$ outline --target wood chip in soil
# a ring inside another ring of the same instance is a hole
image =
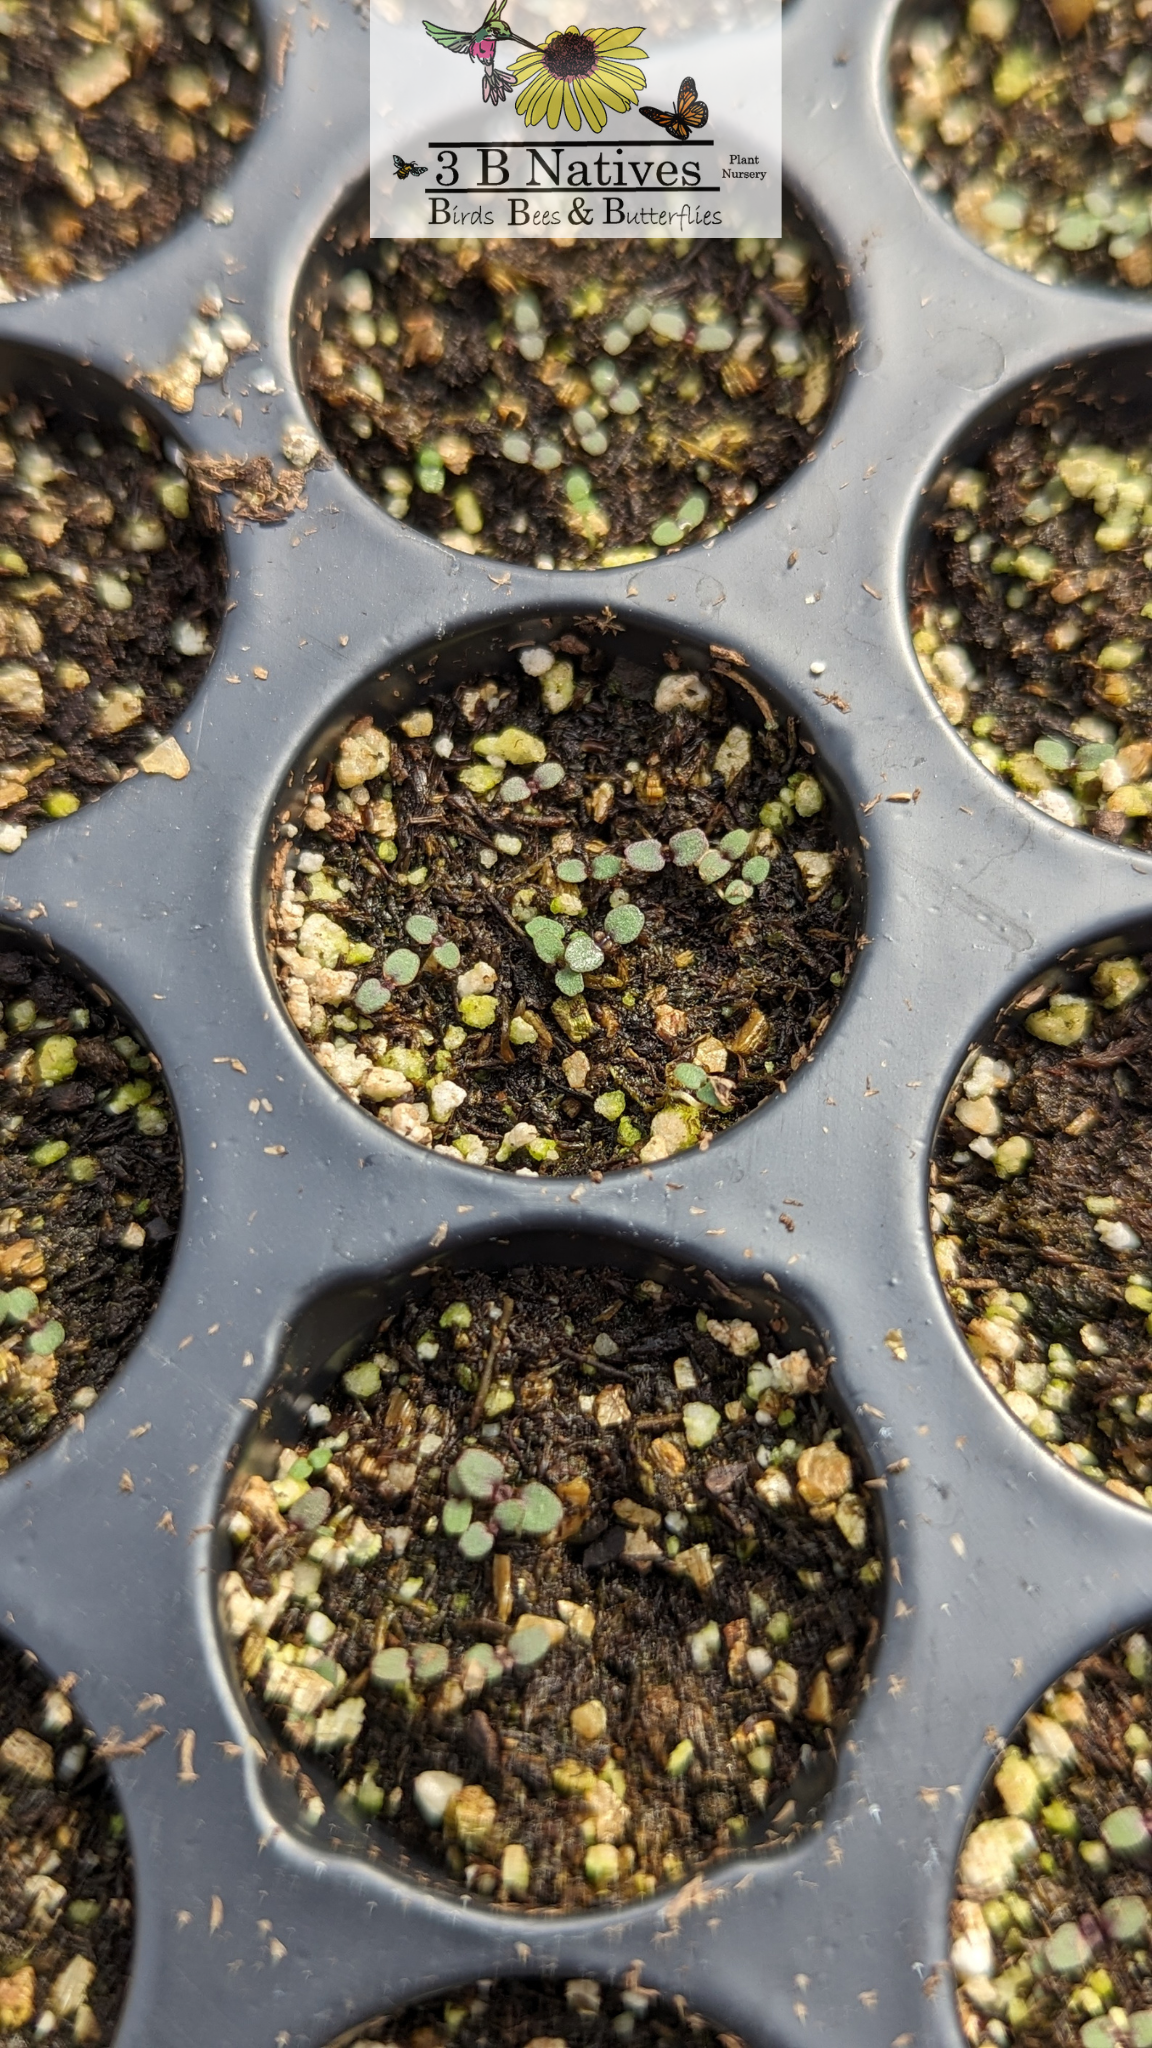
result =
[[[915,9],[892,47],[897,142],[925,190],[945,196],[960,229],[1000,261],[1049,284],[1086,283],[1144,290],[1152,284],[1152,5],[1143,0],[974,0],[965,12]]]
[[[1146,410],[1141,414],[1091,366],[1078,373],[1063,371],[1038,382],[1010,429],[993,443],[976,468],[950,466],[938,483],[927,555],[913,575],[910,596],[914,644],[924,673],[943,711],[981,761],[1045,814],[1111,842],[1152,846],[1152,444]]]
[[[800,222],[779,241],[486,241],[381,242],[369,240],[365,206],[334,227],[325,280],[307,299],[321,332],[306,357],[305,380],[327,441],[345,469],[394,516],[460,551],[550,567],[620,566],[718,534],[760,502],[811,454],[838,388],[840,353],[824,255]]]
[[[711,1859],[790,1830],[834,1777],[836,1748],[861,1688],[883,1594],[879,1518],[856,1452],[826,1402],[826,1366],[790,1339],[785,1318],[762,1331],[730,1308],[715,1316],[683,1293],[604,1270],[519,1269],[503,1274],[439,1274],[383,1322],[363,1357],[309,1411],[305,1434],[282,1447],[266,1441],[230,1503],[235,1566],[221,1584],[222,1611],[246,1688],[282,1737],[289,1772],[308,1757],[302,1795],[323,1802],[312,1779],[338,1780],[343,1811],[388,1825],[404,1849],[482,1896],[571,1909],[636,1897],[682,1881]]]
[[[56,969],[22,953],[1,952],[0,997],[4,1004],[3,1071],[0,1080],[0,1453],[0,1470],[6,1470],[84,1415],[140,1336],[159,1299],[179,1220],[182,1181],[177,1128],[157,1062],[109,1006]]]
[[[69,1678],[56,1684],[41,1671],[33,1657],[0,1640],[0,2010],[0,2028],[11,2048],[28,2048],[68,2026],[67,2038],[83,2047],[110,2039],[126,1989],[131,1959],[132,1869],[124,1823],[102,1765],[94,1759],[94,1738],[73,1709]]]
[[[859,929],[851,869],[811,745],[717,654],[715,668],[688,669],[674,648],[655,660],[627,655],[594,626],[502,659],[454,692],[380,730],[367,714],[352,723],[308,784],[301,835],[275,855],[272,933],[286,1008],[331,1079],[405,1138],[470,1162],[529,1172],[595,1173],[672,1158],[776,1094],[826,1030],[854,959]]]
[[[1075,962],[1025,992],[970,1059],[942,1120],[935,1147],[931,1194],[938,1271],[980,1369],[1024,1425],[1071,1469],[1142,1507],[1152,1505],[1152,1058],[1152,999],[1147,992],[1151,960],[1117,943],[1105,958]]]
[[[11,299],[58,288],[73,280],[100,280],[139,251],[168,238],[180,219],[226,179],[238,148],[253,128],[259,109],[262,54],[255,8],[246,0],[158,0],[158,4],[130,4],[130,0],[79,0],[68,10],[55,0],[5,0],[0,13],[0,87],[5,115],[0,143],[0,297]]]
[[[11,852],[45,819],[65,817],[137,769],[136,764],[177,723],[207,668],[223,613],[226,567],[218,533],[220,513],[165,457],[158,434],[129,403],[116,421],[64,417],[54,406],[26,392],[0,401],[0,851]]]
[[[953,1962],[963,2031],[972,2048],[1112,2048],[1117,2041],[1144,2048],[1152,2044],[1152,1838],[1147,1823],[1152,1772],[1152,1652],[1145,1634],[1137,1632],[1113,1640],[1058,1679],[1014,1732],[985,1785],[959,1860],[957,1894],[952,1907]]]

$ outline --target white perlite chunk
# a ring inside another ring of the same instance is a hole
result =
[[[441,1826],[450,1803],[463,1789],[464,1781],[451,1773],[439,1770],[428,1770],[418,1774],[413,1783],[413,1795],[418,1811],[427,1826],[435,1828]]]
[[[341,741],[335,768],[335,779],[341,789],[352,790],[387,772],[390,764],[390,742],[387,735],[371,725],[362,731],[349,733]]]
[[[519,657],[521,666],[528,675],[538,677],[544,674],[553,666],[554,657],[547,647],[533,646],[522,650]]]
[[[691,712],[701,712],[706,709],[710,701],[711,692],[698,673],[689,671],[664,674],[657,687],[654,702],[656,711],[667,714],[681,709]],[[721,772],[719,761],[717,756],[717,769]]]
[[[1033,1860],[1037,1853],[1036,1837],[1027,1822],[1019,1818],[1002,1818],[981,1823],[973,1830],[961,1854],[959,1872],[961,1882],[979,1899],[996,1897],[1012,1885],[1019,1865]]]

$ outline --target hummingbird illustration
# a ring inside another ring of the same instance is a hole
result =
[[[498,42],[508,39],[532,50],[538,47],[520,36],[503,21],[503,11],[508,0],[489,0],[488,11],[478,29],[470,32],[447,29],[426,20],[423,25],[430,37],[441,47],[455,54],[467,54],[472,61],[480,61],[483,72],[482,97],[489,104],[500,105],[517,84],[513,73],[497,68],[495,61]]]

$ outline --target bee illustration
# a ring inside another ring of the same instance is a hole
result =
[[[697,97],[695,79],[686,76],[680,84],[675,112],[668,112],[649,106],[640,106],[638,112],[664,129],[668,135],[682,142],[688,142],[691,130],[704,127],[708,121],[708,106]]]
[[[398,155],[393,154],[393,160],[397,177],[402,181],[410,176],[422,177],[427,174],[428,167],[419,165],[412,161],[406,162]]]

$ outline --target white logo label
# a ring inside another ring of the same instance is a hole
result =
[[[653,0],[505,0],[469,0],[371,0],[371,233],[377,237],[622,237],[657,234],[727,238],[781,234],[781,49],[779,0],[669,0],[667,13]],[[619,20],[578,26],[568,17],[585,3]]]

